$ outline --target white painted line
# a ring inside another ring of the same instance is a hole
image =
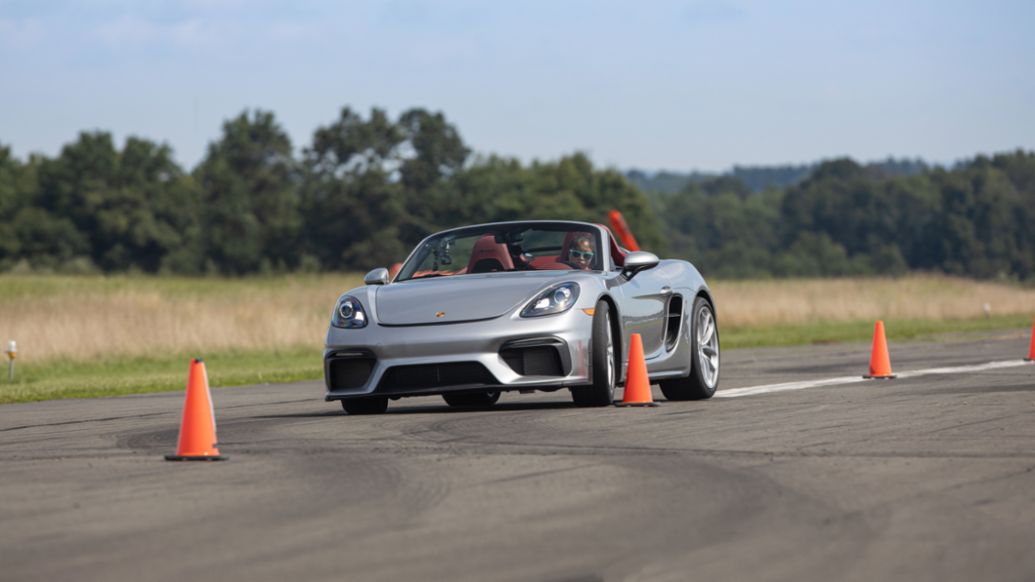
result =
[[[782,383],[717,391],[713,397],[731,398],[776,392],[798,390],[826,386],[843,385],[862,382],[887,382],[883,380],[865,380],[860,376],[849,376],[807,381]],[[1034,363],[1019,359],[1013,360],[999,361],[973,365],[923,369],[901,372],[896,375],[900,379],[929,375],[964,373],[1029,365]]]
[[[847,384],[864,381],[861,376],[852,376],[809,381],[805,381],[784,383],[741,388],[717,391],[713,397],[725,397],[729,398],[776,392],[806,389],[815,387]]]
[[[947,367],[903,372],[897,376],[903,378],[936,374],[953,374],[979,371],[1028,365],[1031,363],[1021,359],[1013,360],[999,361],[966,366]]]

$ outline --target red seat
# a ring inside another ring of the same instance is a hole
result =
[[[496,242],[493,234],[486,234],[479,238],[473,248],[466,272],[470,274],[514,270],[514,264],[505,244]]]
[[[625,248],[620,247],[610,230],[604,227],[608,234],[609,243],[611,254],[614,264],[618,267],[624,266],[625,257],[628,253]]]

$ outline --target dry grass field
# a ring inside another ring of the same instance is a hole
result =
[[[306,348],[320,350],[333,302],[341,292],[360,283],[360,275],[309,275],[246,279],[114,277],[0,276],[0,340],[17,339],[19,347],[19,362],[81,361],[173,353],[202,353],[232,350],[277,352]],[[897,279],[831,279],[747,281],[720,281],[712,284],[726,344],[737,345],[736,333],[787,325],[799,329],[832,324],[870,322],[875,319],[942,322],[986,320],[985,304],[998,322],[1005,316],[1030,316],[1035,310],[1035,288],[933,276],[913,276]]]
[[[189,357],[204,357],[213,387],[320,378],[322,371],[321,347],[333,302],[344,291],[361,283],[358,274],[233,279],[208,278],[0,276],[0,343],[15,338],[19,348],[16,379],[11,384],[0,371],[0,403],[63,398],[95,397],[183,389]],[[898,279],[788,280],[713,282],[724,348],[868,340],[874,318],[886,318],[890,342],[946,332],[1009,329],[1027,334],[1035,307],[1035,288],[940,277],[914,276]]]
[[[718,316],[724,326],[733,329],[772,325],[887,320],[921,320],[942,321],[969,320],[999,316],[1035,314],[1035,288],[943,276],[915,275],[901,278],[791,279],[763,281],[719,281],[711,285],[718,307]]]
[[[19,361],[40,361],[56,359],[86,360],[130,356],[143,356],[166,352],[204,352],[232,350],[288,350],[302,346],[320,349],[334,301],[342,292],[361,283],[361,275],[310,275],[269,278],[234,279],[198,278],[13,276],[0,277],[0,340],[17,339],[19,348]]]

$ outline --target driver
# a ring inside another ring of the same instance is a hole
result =
[[[593,241],[591,237],[587,235],[579,235],[572,240],[569,246],[568,253],[568,262],[578,269],[583,270],[590,270],[595,254]]]

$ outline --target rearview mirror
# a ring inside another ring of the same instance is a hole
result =
[[[658,264],[660,260],[657,255],[644,251],[634,251],[625,256],[623,267],[623,274],[630,279],[638,272],[652,268]]]
[[[389,271],[385,268],[376,268],[367,273],[364,278],[364,285],[384,285],[389,283]]]

